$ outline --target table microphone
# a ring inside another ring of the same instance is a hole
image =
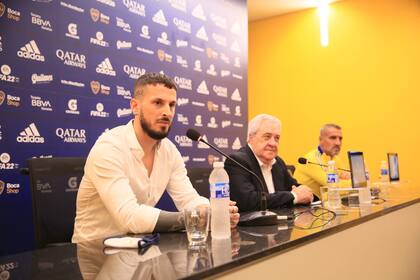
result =
[[[324,167],[328,167],[328,166],[323,164],[317,163],[312,162],[306,159],[307,158],[300,157],[298,160],[299,163],[304,165],[305,164],[311,164],[318,165]],[[350,170],[341,168],[337,168],[337,169],[342,171],[351,172]]]
[[[238,225],[243,226],[260,226],[273,225],[278,224],[277,214],[273,212],[267,210],[267,205],[266,196],[263,190],[263,183],[257,174],[256,174],[228,155],[219,149],[209,143],[203,139],[199,132],[195,130],[190,128],[186,133],[187,137],[191,140],[201,142],[207,145],[217,152],[233,162],[247,172],[255,177],[259,183],[258,189],[257,193],[259,194],[261,202],[261,211],[254,211],[241,214]]]

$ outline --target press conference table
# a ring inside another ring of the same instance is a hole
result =
[[[163,233],[158,246],[152,246],[142,254],[135,250],[120,250],[104,249],[101,240],[78,244],[72,244],[0,257],[0,280],[13,279],[200,279],[207,278],[230,279],[406,279],[420,279],[420,188],[404,184],[392,187],[389,198],[385,201],[375,200],[374,204],[361,207],[347,207],[335,212],[336,216],[321,209],[313,209],[306,207],[277,210],[281,214],[294,214],[296,218],[275,226],[257,227],[239,227],[232,232],[231,240],[223,241],[213,241],[209,239],[205,247],[189,249],[185,233]]]

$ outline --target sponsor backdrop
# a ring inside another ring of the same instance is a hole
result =
[[[188,167],[207,167],[216,158],[221,159],[214,152],[192,142],[184,136],[187,128],[194,127],[203,133],[206,139],[228,153],[239,148],[245,141],[247,114],[247,12],[246,1],[224,0],[141,0],[53,1],[49,0],[19,1],[0,1],[0,207],[1,223],[0,254],[31,249],[33,245],[33,234],[30,187],[28,177],[20,174],[18,168],[27,167],[26,159],[33,157],[68,156],[86,156],[99,135],[108,129],[127,123],[132,117],[129,106],[134,80],[147,71],[161,71],[174,78],[178,86],[178,105],[170,138],[180,150]],[[173,209],[170,200],[159,203],[163,208]]]

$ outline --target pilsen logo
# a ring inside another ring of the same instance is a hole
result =
[[[0,17],[2,17],[6,9],[5,5],[4,4],[0,2]]]
[[[3,91],[0,90],[0,107],[2,105],[5,99],[6,95]]]
[[[4,189],[4,185],[5,185],[3,181],[0,181],[0,195],[3,193]]]
[[[91,89],[94,94],[98,94],[100,90],[100,83],[97,81],[91,81],[90,83]]]

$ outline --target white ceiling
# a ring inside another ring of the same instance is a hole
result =
[[[248,0],[248,21],[253,21],[271,17],[300,10],[316,7],[317,0]],[[330,0],[329,3],[335,2],[341,0]]]

